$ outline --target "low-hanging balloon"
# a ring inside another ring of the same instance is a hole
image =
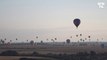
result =
[[[84,39],[83,42],[85,41]]]
[[[103,41],[103,38],[102,39]]]
[[[82,38],[79,40],[82,41]]]
[[[12,40],[9,41],[12,42]]]
[[[54,39],[52,39],[50,40],[54,42]]]
[[[28,40],[27,41],[28,43]]]
[[[78,25],[79,26],[81,22],[80,19],[76,18],[76,20],[75,18],[73,22],[74,24],[78,29]]]

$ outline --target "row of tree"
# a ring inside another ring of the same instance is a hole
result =
[[[59,60],[107,60],[107,52],[105,53],[96,53],[95,51],[85,52],[80,52],[76,54],[54,54],[50,53],[46,54],[39,54],[38,52],[34,52],[31,54],[28,55],[24,54],[26,55],[22,54],[22,55],[17,52],[18,51],[9,50],[7,51],[3,51],[5,52],[0,53],[1,56],[33,56],[38,57],[36,56],[41,57],[46,57],[53,58]]]

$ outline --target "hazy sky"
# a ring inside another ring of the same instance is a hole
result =
[[[0,37],[1,39],[5,38],[5,37],[9,39],[13,39],[17,37],[18,36],[23,36],[25,37],[20,37],[21,40],[23,38],[28,39],[32,39],[36,38],[34,36],[38,34],[41,36],[41,40],[45,39],[47,39],[43,37],[45,36],[49,37],[48,34],[46,33],[52,34],[56,37],[58,34],[63,36],[59,36],[59,38],[63,37],[64,36],[69,36],[73,34],[75,35],[77,32],[82,33],[83,33],[87,32],[86,36],[88,33],[92,34],[93,32],[95,33],[99,32],[101,36],[105,37],[107,37],[107,32],[106,34],[107,26],[107,0],[0,0]],[[81,19],[81,23],[79,27],[78,32],[77,30],[73,23],[73,21],[75,18],[79,18]],[[99,8],[97,4],[99,2],[104,2],[105,4],[103,9]],[[29,34],[31,36],[28,38]],[[70,34],[67,32],[71,32]],[[62,39],[58,40],[60,41]],[[54,34],[52,33],[55,32]],[[51,37],[53,37],[52,35]],[[101,38],[103,37],[99,37]],[[66,40],[66,37],[65,38]]]

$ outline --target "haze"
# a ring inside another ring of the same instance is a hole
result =
[[[96,39],[101,39],[103,38],[105,42],[107,39],[107,4],[106,6],[107,1],[105,0],[102,1],[106,4],[105,5],[103,9],[102,9],[98,7],[97,3],[101,1],[99,0],[0,0],[0,39],[8,38],[7,39],[7,41],[11,40],[15,40],[15,38],[18,38],[20,42],[21,41],[29,40],[42,41],[40,40],[46,41],[47,38],[51,39],[56,37],[59,39],[56,41],[64,41],[71,36],[74,36],[74,39],[73,37],[72,41],[78,40],[75,37],[76,33],[77,34],[84,34],[83,38],[84,38],[89,35],[92,35],[92,40],[96,41]],[[78,29],[74,26],[73,21],[76,17],[77,18],[81,19],[81,23]],[[39,39],[34,38],[37,36],[39,36]]]

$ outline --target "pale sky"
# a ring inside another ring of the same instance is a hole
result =
[[[59,38],[59,41],[65,41],[65,39],[69,36],[74,34],[74,35],[78,33],[78,34],[83,33],[91,34],[96,33],[96,38],[102,38],[101,36],[103,36],[103,39],[104,37],[106,41],[107,37],[107,4],[107,0],[0,0],[0,35],[0,39],[2,39],[6,38],[10,40],[10,39],[14,39],[19,36],[24,36],[19,38],[22,39],[36,40],[35,39],[35,35],[39,35],[38,34],[41,36],[41,40],[47,39],[44,36],[50,37],[50,40],[53,36],[54,37],[59,36],[60,40]],[[73,21],[75,18],[79,18],[81,21],[81,23],[78,29],[74,26]],[[103,9],[98,7],[97,3],[99,2],[104,2],[105,4]],[[99,32],[100,37],[97,36],[97,32]],[[47,33],[52,34],[52,36],[48,35]],[[65,36],[68,36],[64,38],[61,38]],[[58,35],[63,35],[61,36]],[[30,36],[29,38],[27,37]],[[40,41],[39,39],[38,41]],[[54,32],[56,33],[53,33]],[[69,32],[71,33],[68,33]]]

